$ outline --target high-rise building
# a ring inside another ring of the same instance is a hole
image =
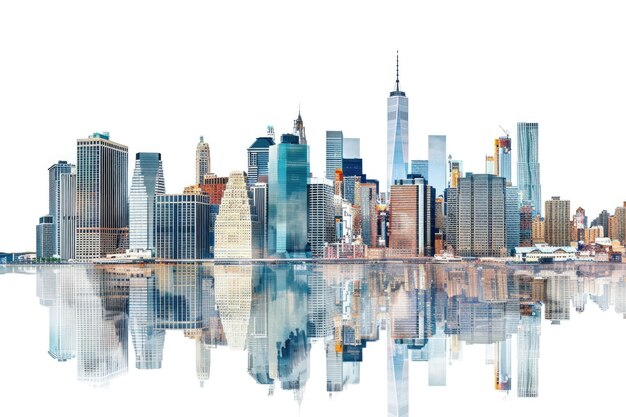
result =
[[[570,202],[569,200],[561,200],[559,196],[555,196],[550,199],[545,201],[545,239],[548,244],[552,246],[569,246],[569,224]]]
[[[542,243],[546,243],[545,232],[545,223],[544,219],[537,214],[532,221],[532,244]]]
[[[532,206],[529,205],[525,205],[520,208],[520,247],[528,247],[532,246],[532,225],[533,221],[532,214]]]
[[[359,192],[357,202],[360,207],[361,227],[361,240],[363,244],[372,247],[377,246],[377,233],[376,210],[377,195],[376,190],[376,184],[372,183],[361,183],[358,188]]]
[[[434,222],[435,200],[434,191],[422,177],[412,179],[398,180],[391,188],[389,210],[390,214],[389,227],[389,248],[401,250],[413,256],[432,256],[434,248]]]
[[[274,256],[295,257],[306,256],[307,248],[307,181],[310,174],[308,145],[301,143],[299,136],[288,134],[282,134],[280,142],[270,148],[268,195],[268,256]]]
[[[538,155],[538,123],[534,123],[518,122],[517,129],[518,140],[517,144],[518,152],[518,177],[517,175],[518,187],[522,194],[522,203],[526,204],[530,203],[536,212],[541,215],[542,208],[540,174],[540,167]]]
[[[604,210],[600,213],[599,213],[598,217],[591,222],[591,226],[602,226],[605,234],[609,233],[608,232],[609,226],[609,219],[610,215],[607,210]]]
[[[408,99],[403,91],[400,90],[399,83],[399,62],[397,57],[395,90],[391,92],[387,100],[387,190],[389,190],[396,180],[407,179],[409,156],[408,119]]]
[[[362,164],[362,159],[358,158],[347,158],[349,159],[344,158],[342,162],[342,171],[344,176],[356,176],[360,177],[360,181],[363,182],[364,178]]]
[[[473,256],[482,257],[501,256],[502,249],[506,247],[505,218],[506,189],[504,178],[488,174],[469,174],[460,179],[457,190],[448,195],[448,221],[447,230],[449,238],[447,242],[454,247],[456,253],[461,256]]]
[[[342,131],[326,131],[326,178],[332,181],[334,179],[335,169],[342,168],[343,160],[343,135]]]
[[[76,208],[76,169],[74,166],[70,173],[62,173],[60,176],[60,191],[58,203],[59,220],[56,226],[59,238],[58,253],[61,259],[67,260],[76,258],[76,250],[75,248],[77,219]]]
[[[459,179],[463,176],[463,166],[462,161],[458,160],[453,160],[451,155],[448,156],[449,180],[449,188],[457,188]]]
[[[512,185],[511,164],[511,140],[507,133],[507,136],[502,136],[494,140],[494,156],[493,158],[495,175],[505,178],[507,186]]]
[[[136,154],[135,166],[131,185],[129,203],[130,231],[130,249],[154,249],[154,218],[155,196],[165,194],[165,188],[163,171],[161,157],[161,153],[152,153],[142,152]]]
[[[202,192],[207,194],[210,198],[210,203],[217,205],[221,204],[221,200],[224,194],[225,189],[228,182],[228,177],[219,177],[214,174],[207,174],[204,178],[203,183],[199,187],[202,191]]]
[[[199,142],[196,148],[196,180],[195,184],[202,184],[205,182],[203,180],[205,175],[211,173],[210,152],[210,148],[208,143],[204,141],[203,136],[200,136]]]
[[[157,195],[155,202],[155,257],[162,259],[202,259],[209,258],[210,253],[209,236],[209,197],[205,194],[164,195]]]
[[[268,256],[267,252],[268,246],[268,183],[258,183],[250,187],[250,193],[252,197],[252,229],[253,253],[258,253],[258,256],[264,258]]]
[[[59,226],[61,221],[61,215],[60,210],[62,196],[61,193],[61,175],[75,172],[75,165],[67,163],[67,161],[58,161],[58,163],[54,164],[48,169],[49,173],[49,214],[53,219],[53,233],[54,237],[52,250],[55,255],[60,255],[61,237],[61,231]]]
[[[509,257],[512,256],[515,248],[520,246],[520,204],[518,188],[516,187],[506,187],[505,218],[506,246]]]
[[[123,253],[128,247],[128,150],[127,146],[111,141],[108,132],[94,134],[85,139],[77,139],[77,197],[76,260],[88,260],[105,256],[106,254]]]
[[[447,183],[446,170],[446,135],[428,135],[428,182],[435,190],[436,195],[443,195]]]
[[[248,170],[247,172],[248,186],[252,186],[258,182],[267,183],[268,177],[269,147],[275,144],[273,137],[267,136],[269,137],[259,137],[254,142],[247,150],[248,156]]]
[[[246,183],[245,173],[238,171],[233,171],[230,175],[229,180],[220,205],[219,214],[217,214],[215,222],[215,258],[248,259],[253,257],[251,209]]]
[[[428,160],[411,160],[411,174],[414,175],[418,175],[422,177],[428,181],[429,177],[428,178],[429,162]]]
[[[307,190],[308,224],[308,238],[311,248],[311,256],[315,258],[322,258],[324,255],[324,249],[325,243],[331,243],[335,241],[335,212],[333,199],[334,193],[334,187],[330,180],[323,178],[309,178]]]
[[[39,222],[36,227],[36,255],[38,259],[47,258],[51,258],[54,254],[54,234],[53,217],[50,215],[46,215],[39,218]]]
[[[490,155],[486,155],[485,160],[485,173],[495,175],[495,170],[494,157]]]
[[[343,138],[343,159],[357,159],[361,158],[360,153],[360,138]]]

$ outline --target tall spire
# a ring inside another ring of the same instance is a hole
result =
[[[397,49],[396,71],[396,91],[400,91],[399,88],[399,52]]]

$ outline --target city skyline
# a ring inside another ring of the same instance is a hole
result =
[[[603,137],[609,147],[616,147],[620,140],[615,125],[624,109],[614,102],[625,93],[624,64],[609,52],[624,30],[613,15],[571,6],[567,22],[559,18],[561,8],[530,3],[521,8],[494,8],[468,22],[436,5],[424,6],[414,15],[383,10],[376,16],[360,10],[361,21],[345,19],[353,9],[343,4],[327,18],[346,29],[337,33],[284,39],[278,25],[265,25],[262,19],[243,18],[252,30],[262,24],[264,29],[249,47],[235,38],[203,49],[212,32],[226,29],[219,21],[213,29],[201,24],[202,12],[214,11],[232,22],[230,6],[185,14],[186,28],[164,46],[162,36],[138,22],[152,36],[142,50],[133,19],[143,11],[132,8],[121,18],[117,9],[77,12],[72,21],[85,33],[81,40],[61,28],[69,18],[50,8],[47,18],[34,16],[37,29],[7,50],[9,65],[0,70],[3,93],[0,104],[7,121],[0,127],[0,136],[11,139],[2,155],[0,174],[5,192],[19,195],[27,184],[32,190],[23,207],[1,207],[0,246],[3,250],[32,250],[35,246],[32,231],[33,220],[45,213],[47,202],[40,198],[46,184],[44,171],[26,169],[21,158],[34,143],[39,151],[30,157],[29,166],[48,166],[59,159],[75,163],[71,150],[76,139],[94,131],[109,130],[114,140],[129,146],[129,152],[161,152],[167,166],[168,188],[180,190],[194,178],[194,146],[201,134],[211,146],[212,170],[222,177],[234,169],[246,170],[246,148],[272,124],[278,135],[289,131],[298,102],[307,124],[308,143],[311,149],[311,170],[315,176],[323,176],[325,130],[340,130],[361,138],[361,152],[367,176],[385,181],[385,99],[394,86],[396,49],[401,52],[402,88],[410,98],[409,159],[426,159],[428,134],[446,134],[448,153],[464,162],[464,172],[483,172],[484,155],[492,151],[492,139],[500,134],[499,125],[514,133],[517,121],[540,123],[539,157],[542,170],[542,198],[559,195],[572,201],[572,207],[584,206],[591,219],[604,209],[611,212],[625,199],[605,185],[596,186],[592,176],[577,176],[564,182],[560,172],[578,172],[587,159],[602,162],[592,167],[618,173],[619,154],[587,145],[592,138]],[[2,15],[14,17],[0,31],[20,35],[24,29],[15,25],[27,16],[20,6],[14,6]],[[106,38],[88,29],[96,13],[120,29]],[[311,33],[317,33],[314,23],[322,8],[295,6],[309,17],[299,22]],[[599,16],[605,24],[590,32],[577,31],[581,24]],[[364,35],[350,55],[344,46],[350,32]],[[281,8],[249,5],[257,16],[270,16]],[[517,183],[517,137],[512,133],[513,183]],[[295,69],[279,63],[292,59],[295,49],[306,59]],[[490,29],[500,19],[507,21],[510,29],[496,37]],[[437,38],[424,36],[442,23],[453,29]],[[165,22],[171,10],[152,9],[154,19]],[[561,154],[559,167],[548,165],[548,155]],[[78,63],[87,61],[102,63],[84,72]],[[522,61],[509,59],[524,50],[533,58]],[[31,60],[49,57],[45,69]],[[469,5],[458,4],[459,12],[469,11]],[[266,52],[271,58],[267,68],[256,64],[267,61]],[[342,100],[327,100],[341,91]],[[167,58],[169,65],[153,65],[151,59],[163,63]],[[523,31],[532,20],[533,33]],[[17,55],[21,49],[32,52],[28,56]],[[136,47],[146,54],[133,57]],[[332,69],[320,63],[336,61]],[[181,49],[173,47],[188,42],[190,47]],[[367,25],[381,29],[369,34]],[[398,32],[388,31],[394,21]],[[7,180],[17,174],[21,181]],[[45,29],[47,39],[39,43]]]

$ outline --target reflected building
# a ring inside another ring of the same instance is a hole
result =
[[[258,384],[267,385],[273,389],[274,380],[271,374],[269,355],[270,355],[269,322],[269,307],[275,291],[274,283],[269,278],[265,276],[266,266],[260,266],[253,269],[251,306],[250,321],[248,328],[247,342],[248,356],[248,373]]]
[[[160,264],[155,266],[155,277],[156,329],[199,329],[203,327],[203,296],[202,287],[206,282],[205,277],[207,273],[205,269],[194,264],[178,264],[174,265]]]
[[[157,296],[156,281],[154,271],[150,268],[136,267],[132,272],[130,278],[129,301],[129,316],[130,332],[135,353],[135,365],[137,369],[161,369],[165,336],[165,330],[157,327]]]
[[[408,345],[401,343],[397,343],[394,338],[388,335],[387,348],[387,374],[388,380],[387,384],[388,390],[388,417],[408,417],[409,409],[409,374]]]
[[[49,311],[49,348],[48,352],[51,357],[59,361],[66,361],[75,357],[76,353],[76,304],[74,290],[74,274],[71,266],[62,266],[56,271],[51,271],[50,278],[54,278],[54,299]]]
[[[215,300],[226,338],[227,343],[232,349],[243,350],[246,345],[246,340],[250,319],[252,295],[252,265],[215,265]]]
[[[541,327],[541,308],[540,304],[534,304],[530,306],[529,313],[521,316],[520,324],[517,339],[517,393],[518,397],[538,397],[538,381]]]
[[[96,266],[92,268],[73,268],[76,274],[75,287],[76,313],[76,352],[78,381],[98,386],[106,384],[113,378],[128,372],[128,305],[129,275],[124,267],[108,267]]]

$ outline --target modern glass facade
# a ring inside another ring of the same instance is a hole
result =
[[[75,166],[70,173],[62,173],[60,176],[60,191],[58,211],[59,211],[59,220],[57,225],[57,229],[59,234],[59,240],[58,253],[61,259],[67,260],[76,258],[76,245],[75,247],[76,235],[77,216],[76,207],[76,188],[77,180]]]
[[[408,172],[409,153],[408,122],[408,99],[403,91],[397,89],[391,92],[387,100],[387,189],[390,189],[396,180],[406,179]]]
[[[507,252],[511,257],[514,253],[515,247],[519,247],[521,234],[520,227],[520,194],[517,187],[506,187],[506,195],[505,220],[506,242]]]
[[[77,203],[76,260],[87,260],[103,257],[107,254],[122,253],[128,248],[128,147],[111,141],[107,132],[101,134],[97,132],[86,139],[78,139],[77,144]]]
[[[360,153],[360,138],[343,138],[343,158],[353,159],[354,158],[361,158]]]
[[[446,150],[446,135],[428,135],[428,181],[430,186],[434,188],[437,195],[443,195],[447,183],[446,170],[447,157]]]
[[[129,205],[130,227],[130,249],[149,249],[154,250],[154,216],[155,196],[165,194],[165,188],[163,171],[161,157],[160,153],[144,153],[136,153],[135,165],[130,192]]]
[[[538,155],[538,123],[519,122],[517,125],[517,131],[518,139],[517,143],[518,151],[518,174],[517,178],[519,190],[522,192],[522,204],[531,204],[536,213],[541,215],[542,211],[541,185],[540,178],[540,167]]]
[[[505,178],[507,186],[512,186],[511,159],[511,140],[507,135],[494,140],[494,155],[493,159],[494,165],[494,171],[495,175]]]
[[[66,174],[75,173],[75,165],[67,163],[67,161],[59,161],[48,169],[49,173],[49,215],[51,215],[53,219],[53,232],[54,236],[53,245],[53,253],[60,256],[61,248],[61,231],[60,227],[61,219],[61,200],[66,197],[61,194],[61,175]]]
[[[155,218],[155,254],[157,258],[166,259],[202,259],[209,258],[209,197],[201,194],[185,194],[181,195],[156,195]]]
[[[268,179],[269,147],[275,144],[273,138],[269,137],[258,137],[255,141],[247,150],[248,156],[248,161],[247,182],[248,186],[252,186],[258,182],[267,183]]]
[[[344,146],[343,141],[343,135],[342,131],[326,131],[326,178],[330,180],[334,180],[335,170],[338,169],[342,169],[343,165],[343,150]]]
[[[422,177],[428,181],[428,173],[429,161],[427,160],[411,160],[411,174],[414,175],[418,175]]]
[[[270,148],[268,196],[268,256],[297,257],[306,256],[307,251],[307,182],[310,175],[309,160],[309,150],[307,145],[299,144],[299,139],[296,135],[283,134],[280,143]]]

